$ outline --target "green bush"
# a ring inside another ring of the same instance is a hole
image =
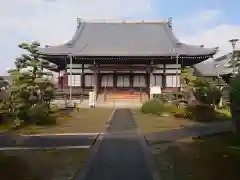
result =
[[[238,71],[238,74],[234,77],[231,79],[230,84],[230,90],[229,94],[230,106],[234,128],[237,132],[240,132],[240,74]]]
[[[178,108],[175,104],[171,103],[167,103],[165,104],[164,105],[164,111],[169,113],[174,114],[178,111]]]
[[[155,98],[159,100],[164,103],[167,103],[169,100],[169,96],[165,94],[158,94],[160,95],[155,95]]]
[[[212,121],[216,119],[216,114],[215,110],[211,106],[205,105],[197,105],[195,106],[191,105],[186,107],[186,117],[192,120],[201,121]]]
[[[160,101],[156,99],[152,99],[148,101],[143,104],[141,108],[141,112],[145,114],[154,114],[159,115],[163,113],[164,111],[164,104]]]
[[[213,108],[211,106],[205,105],[198,105],[194,106],[187,106],[186,109],[186,118],[188,118],[192,120],[199,121],[203,121],[208,122],[212,121],[225,120],[229,120],[231,117],[223,112],[217,111]]]
[[[155,95],[155,98],[163,102],[164,103],[172,102],[176,101],[182,97],[182,93],[174,93],[170,92],[172,93],[165,93],[157,95]]]
[[[175,109],[174,116],[180,118],[187,118],[186,115],[186,108],[184,107],[179,107]]]
[[[31,107],[28,112],[29,119],[30,119],[29,123],[40,125],[43,125],[56,124],[56,118],[51,114],[53,114],[50,110],[48,106],[48,104],[38,104],[36,105]],[[26,121],[25,122],[26,124]]]
[[[35,123],[38,125],[55,125],[57,123],[56,116],[50,114],[49,116],[49,114],[47,115],[46,116],[41,118],[42,119],[38,119],[40,120]]]

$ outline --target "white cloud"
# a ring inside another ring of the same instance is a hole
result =
[[[182,40],[184,42],[192,44],[200,44],[198,45],[204,44],[206,48],[207,47],[219,47],[219,51],[215,57],[223,55],[232,51],[232,47],[230,43],[229,42],[230,39],[236,38],[240,39],[240,25],[223,24],[219,24],[217,23],[222,17],[223,19],[223,13],[221,11],[217,10],[204,10],[188,16],[190,16],[190,18],[179,20],[177,24],[177,30],[181,31],[177,33],[179,33]],[[236,47],[240,49],[240,43],[238,43]],[[188,31],[190,30],[191,32]]]
[[[154,13],[154,10],[152,6],[152,0],[100,0],[60,0],[22,0],[21,2],[17,0],[4,1],[4,2],[0,9],[0,20],[5,25],[0,28],[1,33],[6,35],[10,32],[17,31],[29,40],[38,40],[45,44],[46,43],[62,43],[62,42],[70,39],[74,32],[76,27],[76,18],[79,17],[83,19],[120,19],[126,17],[136,18],[145,17]]]
[[[206,31],[197,34],[193,36],[185,37],[184,38],[185,41],[191,43],[199,44],[203,44],[207,47],[219,47],[219,53],[216,55],[219,56],[228,53],[232,51],[232,46],[229,42],[230,39],[236,38],[240,39],[240,25],[234,25],[224,24],[222,25],[216,26],[215,28],[204,30]],[[236,46],[237,49],[240,49],[240,42],[238,42]]]
[[[128,18],[135,19],[155,19],[156,10],[153,4],[155,0],[72,0],[9,0],[0,2],[0,48],[3,50],[1,55],[4,62],[0,71],[5,71],[6,67],[11,67],[13,64],[14,58],[19,55],[19,49],[15,46],[22,41],[32,41],[37,40],[43,44],[57,44],[62,43],[70,39],[73,35],[76,28],[76,18],[79,17],[83,19],[124,19]],[[220,11],[216,9],[210,9],[197,12],[181,19],[173,19],[173,25],[174,31],[179,38],[179,39],[192,44],[203,44],[207,47],[220,47],[220,55],[231,51],[231,46],[228,40],[232,38],[240,38],[240,25],[222,24],[220,25],[215,22],[217,22],[224,18],[224,14]]]
[[[151,19],[155,13],[153,5],[153,0],[79,0],[9,0],[0,2],[0,48],[5,50],[1,53],[2,58],[7,60],[2,67],[1,72],[5,71],[6,67],[11,67],[13,64],[14,58],[19,55],[19,49],[15,46],[22,41],[32,41],[37,40],[41,42],[41,44],[57,44],[62,43],[70,39],[74,34],[76,27],[76,18],[79,17],[83,19],[118,19],[129,18],[138,19],[147,18]]]
[[[185,17],[184,19],[180,20],[180,23],[183,25],[197,26],[196,28],[202,27],[200,26],[205,26],[207,24],[217,20],[218,19],[222,16],[222,12],[220,10],[214,9],[207,9],[209,10],[204,10],[196,12],[193,14],[188,16],[188,18]]]
[[[221,11],[216,9],[210,9],[206,10],[203,10],[195,12],[192,14],[188,14],[188,16],[186,17],[181,17],[176,19],[175,28],[176,26],[176,32],[181,35],[192,34],[197,33],[195,32],[200,32],[206,29],[209,24],[212,24],[218,21],[223,15]]]
[[[209,22],[211,22],[215,20],[220,18],[222,16],[222,12],[221,11],[216,9],[211,9],[213,10],[205,10],[201,11],[194,15],[190,17],[189,22],[195,24],[200,25],[198,24],[203,24],[203,25]]]

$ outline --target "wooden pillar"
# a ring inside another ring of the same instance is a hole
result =
[[[145,78],[146,85],[146,88],[150,88],[150,72],[147,68]]]
[[[152,61],[149,67],[149,71],[148,69],[149,73],[149,86],[151,87],[152,86],[151,82],[151,78],[153,75],[153,64]]]
[[[162,83],[162,87],[163,89],[166,88],[166,65],[164,62],[163,66],[163,70]]]
[[[133,90],[133,78],[134,74],[133,76],[133,71],[130,71],[130,89]]]
[[[153,72],[152,65],[147,65],[147,73],[146,80],[148,91],[148,97],[151,98],[150,95],[150,87],[152,86],[151,83],[151,78],[153,74]]]
[[[94,88],[93,86],[94,90],[95,98],[97,98],[98,86],[98,70],[97,65],[95,65],[94,70],[94,75],[93,73],[94,82],[93,80],[94,84]]]
[[[98,82],[97,93],[99,93],[101,88],[101,72],[102,71],[98,70],[98,74],[97,77],[98,75],[97,79],[98,77]]]
[[[84,73],[82,71],[81,78],[81,88],[84,89],[85,84],[85,80]]]
[[[84,88],[85,82],[84,69],[84,64],[82,64],[81,78],[80,76],[81,80],[81,102],[84,98]]]
[[[71,102],[72,98],[72,70],[73,58],[70,54],[69,56],[70,62],[70,80],[69,93],[70,94],[69,99]]]
[[[81,80],[80,89],[80,100],[83,101],[84,97],[84,86],[83,88],[84,84],[84,76],[83,71],[80,76],[80,82]]]
[[[117,87],[117,78],[116,71],[114,71],[113,76],[113,88],[116,89]]]
[[[84,85],[84,64],[82,62],[81,74],[81,78],[80,76],[81,80],[81,87],[83,91]]]

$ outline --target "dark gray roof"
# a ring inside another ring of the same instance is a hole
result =
[[[233,70],[230,64],[232,56],[232,53],[228,53],[228,54],[222,56],[215,59],[211,59],[200,63],[195,65],[195,67],[201,75],[206,76],[213,76],[222,75],[231,74]],[[240,54],[240,50],[238,50],[235,52]]]
[[[88,22],[80,21],[77,27],[76,33],[70,41],[64,44],[55,46],[51,46],[44,48],[39,49],[42,54],[51,55],[66,55],[71,54],[77,56],[165,56],[176,55],[177,51],[180,55],[195,56],[207,55],[211,55],[216,54],[217,48],[204,48],[199,46],[180,43],[173,33],[170,23],[168,21],[158,22],[160,21],[152,22],[148,21],[148,22],[141,21],[137,22]]]
[[[3,77],[5,81],[11,82],[11,76],[9,76],[3,75],[5,76],[0,76]]]

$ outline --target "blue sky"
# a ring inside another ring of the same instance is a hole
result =
[[[75,31],[76,25],[76,18],[79,17],[83,19],[137,19],[141,20],[154,19],[165,20],[169,17],[173,17],[173,30],[176,35],[181,41],[193,44],[204,44],[209,47],[217,46],[221,48],[217,56],[221,55],[232,50],[228,40],[232,38],[240,38],[240,13],[239,9],[240,5],[240,0],[203,0],[199,1],[187,0],[97,0],[11,0],[0,2],[0,37],[1,61],[0,74],[5,73],[7,68],[13,67],[14,59],[22,53],[16,46],[23,41],[30,42],[36,40],[40,41],[42,45],[48,44],[52,45],[62,43],[70,39]]]
[[[239,15],[239,11],[240,1],[236,0],[203,0],[199,1],[189,0],[170,0],[166,1],[158,1],[159,5],[162,5],[161,11],[162,13],[163,14],[167,16],[172,16],[171,15],[176,18],[181,17],[187,17],[190,15],[188,14],[193,14],[196,12],[208,10],[217,10],[221,11],[224,15],[223,19],[222,17],[222,22],[240,23],[238,22],[240,22]]]

